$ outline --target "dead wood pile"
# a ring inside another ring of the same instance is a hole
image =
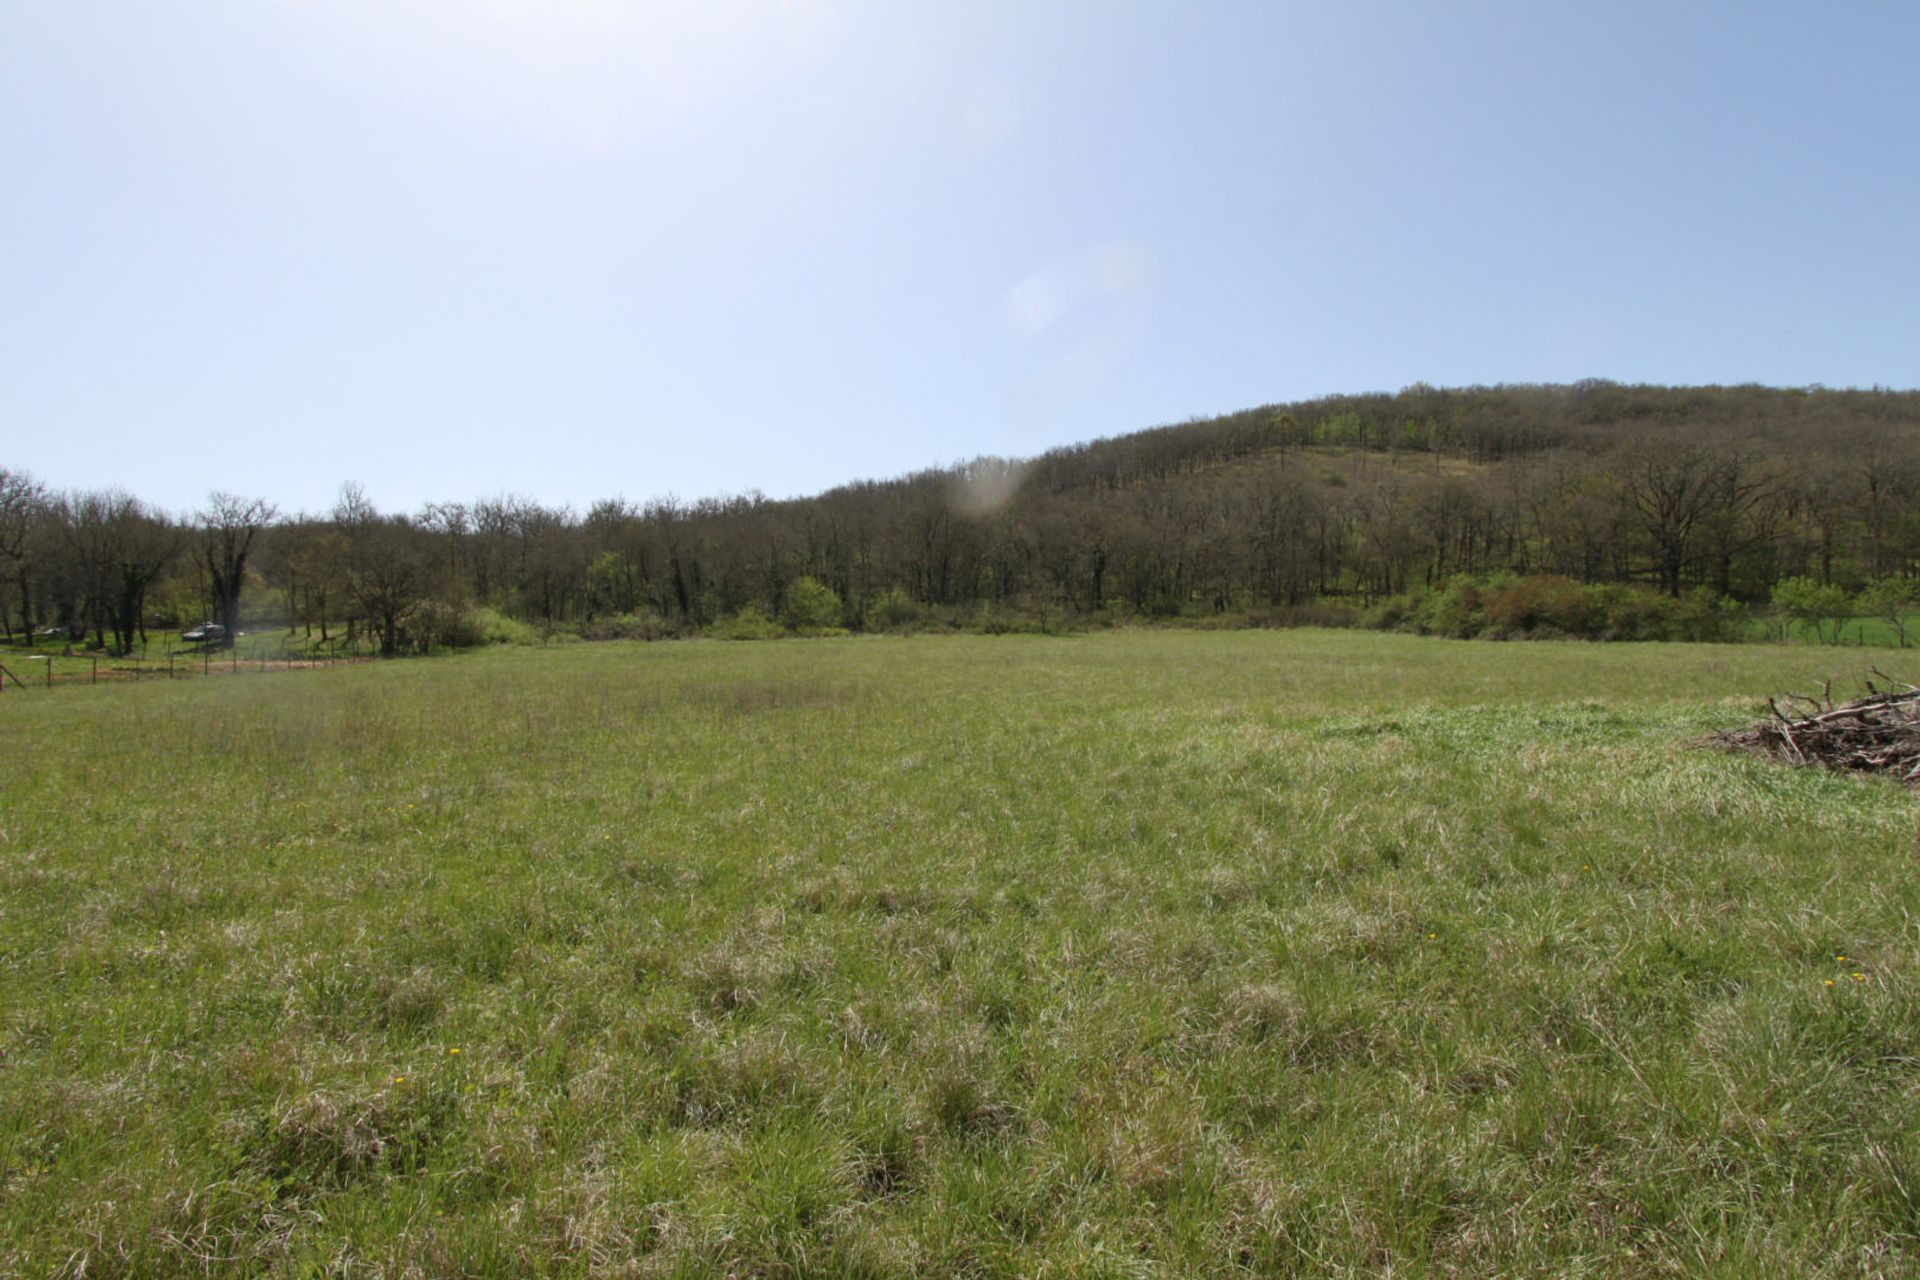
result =
[[[1795,695],[1769,700],[1770,718],[1700,739],[1695,745],[1762,755],[1802,765],[1816,764],[1838,770],[1891,774],[1911,786],[1920,787],[1920,687],[1893,681],[1877,670],[1873,674],[1898,689],[1884,689],[1867,680],[1868,697],[1836,707],[1828,685],[1821,696]]]

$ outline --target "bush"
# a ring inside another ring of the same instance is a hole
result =
[[[1269,609],[1249,615],[1253,625],[1276,629],[1309,627],[1326,628],[1351,628],[1361,624],[1363,615],[1353,607],[1329,603],[1312,602],[1298,604],[1274,606]]]
[[[1885,620],[1894,632],[1901,648],[1909,645],[1908,615],[1920,606],[1920,582],[1899,576],[1887,576],[1869,583],[1858,599],[1863,614]]]
[[[1557,635],[1586,638],[1597,634],[1602,617],[1596,601],[1579,584],[1561,576],[1539,575],[1520,579],[1508,587],[1490,594],[1486,601],[1486,614],[1495,626],[1510,634]]]
[[[1179,629],[1205,631],[1247,630],[1263,624],[1261,619],[1257,619],[1249,613],[1240,611],[1224,612],[1209,611],[1205,613],[1192,613],[1176,620]]]
[[[428,599],[415,605],[406,612],[399,625],[401,648],[427,653],[440,648],[472,648],[488,642],[482,612],[440,600]]]
[[[1736,638],[1746,611],[1736,601],[1701,587],[1678,601],[1635,587],[1618,584],[1582,584],[1557,575],[1501,576],[1480,580],[1460,577],[1432,590],[1418,590],[1380,602],[1364,618],[1364,626],[1462,638],[1576,638],[1602,640],[1724,641]]]
[[[481,620],[474,610],[430,603],[426,608],[434,612],[434,643],[455,648],[471,648],[487,643]]]
[[[1627,641],[1660,639],[1666,636],[1667,622],[1666,598],[1645,591],[1619,584],[1605,584],[1587,587],[1588,594],[1595,603],[1601,619],[1597,639]]]
[[[468,611],[482,643],[536,646],[542,643],[542,637],[537,629],[490,607],[481,607]]]
[[[1468,577],[1457,577],[1442,587],[1426,594],[1413,614],[1414,629],[1421,633],[1472,639],[1488,629],[1490,622],[1481,585]]]
[[[840,596],[829,587],[810,576],[802,576],[787,589],[783,621],[795,631],[812,632],[839,626],[842,620],[843,605]]]
[[[658,640],[675,634],[674,630],[660,614],[651,610],[642,610],[594,619],[582,624],[579,631],[580,637],[586,640]]]
[[[1854,615],[1853,602],[1844,588],[1830,584],[1823,584],[1809,577],[1791,577],[1781,581],[1773,588],[1771,600],[1776,612],[1788,619],[1787,628],[1797,624],[1804,628],[1811,627],[1818,639],[1825,643],[1837,643],[1845,621]],[[1789,633],[1784,629],[1783,638]]]
[[[920,604],[899,586],[893,586],[874,600],[867,611],[867,618],[870,624],[881,629],[903,629],[911,627],[922,619],[924,612]]]
[[[730,640],[762,640],[779,638],[786,633],[779,623],[768,617],[758,605],[749,604],[730,617],[716,625],[715,634],[720,638]]]
[[[1360,625],[1375,630],[1408,631],[1418,630],[1417,621],[1427,593],[1421,590],[1390,597],[1377,603],[1360,616]]]
[[[1678,601],[1671,601],[1668,639],[1698,642],[1722,642],[1735,637],[1747,611],[1737,602],[1706,587],[1698,587]]]
[[[955,613],[953,620],[955,628],[975,634],[995,635],[1016,634],[1039,635],[1060,635],[1087,629],[1085,614],[1070,614],[1056,605],[1029,605],[998,603],[982,600],[969,613]]]

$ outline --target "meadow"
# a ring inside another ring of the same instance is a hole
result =
[[[1901,652],[1792,646],[1489,644],[1361,632],[1159,632],[514,648],[249,678],[10,690],[0,712],[0,1277],[1905,1275],[1920,1267],[1920,904],[1913,795],[1892,784],[1686,749],[1689,739],[1754,716],[1768,694],[1912,668]]]

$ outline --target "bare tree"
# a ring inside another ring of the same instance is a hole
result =
[[[122,654],[132,651],[136,634],[144,641],[147,593],[180,552],[184,541],[181,529],[172,520],[146,507],[136,499],[114,511],[111,537],[116,567],[112,616],[117,648]]]
[[[345,485],[333,515],[347,546],[347,584],[349,593],[378,639],[381,655],[391,657],[399,652],[403,626],[425,598],[429,573],[418,530],[402,517],[382,517],[357,485]]]
[[[257,535],[275,518],[275,506],[263,499],[247,498],[216,491],[198,517],[203,562],[208,574],[213,602],[229,641],[238,633],[240,596],[244,587],[246,567]]]
[[[36,524],[45,519],[49,500],[45,487],[28,473],[0,468],[0,570],[4,571],[10,584],[17,589],[17,604],[22,629],[30,641],[34,624],[33,598],[31,577],[33,536]],[[10,641],[14,632],[4,604],[0,600],[0,625]]]
[[[1691,444],[1646,440],[1633,447],[1633,458],[1623,467],[1620,479],[1626,503],[1634,511],[1649,540],[1654,566],[1663,590],[1676,599],[1680,594],[1682,575],[1705,521],[1719,508],[1721,479],[1707,450]]]

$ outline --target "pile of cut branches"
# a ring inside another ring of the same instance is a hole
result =
[[[1910,786],[1920,787],[1920,687],[1894,681],[1876,669],[1873,674],[1898,689],[1884,689],[1867,680],[1868,697],[1842,705],[1833,704],[1830,682],[1819,697],[1795,695],[1769,700],[1770,718],[1704,738],[1692,745],[1763,755],[1801,765],[1819,764],[1832,769],[1894,775]]]

